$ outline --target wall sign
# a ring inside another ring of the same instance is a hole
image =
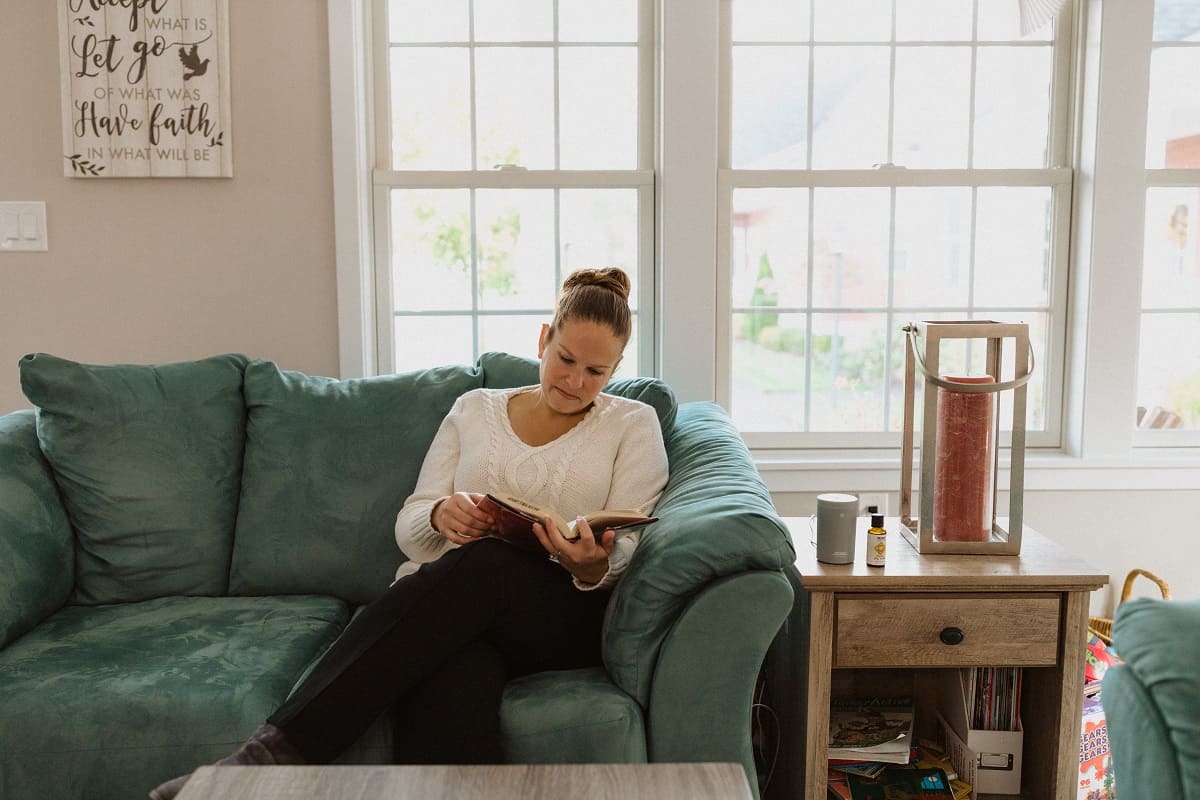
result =
[[[228,40],[228,0],[58,0],[63,108],[64,175],[81,178],[146,177],[232,177]]]

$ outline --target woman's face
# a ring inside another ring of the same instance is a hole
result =
[[[621,359],[624,345],[611,328],[605,325],[586,320],[567,320],[552,337],[549,326],[543,324],[539,342],[541,392],[551,409],[561,414],[573,414],[585,411],[608,382]]]

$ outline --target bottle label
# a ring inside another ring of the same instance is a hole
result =
[[[868,531],[866,554],[866,563],[870,566],[882,566],[885,564],[886,552],[886,532],[882,530],[878,532],[872,531]]]

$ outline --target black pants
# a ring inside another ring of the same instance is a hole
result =
[[[486,539],[454,550],[397,582],[356,618],[295,693],[269,718],[310,763],[328,763],[350,745],[388,708],[397,713],[397,760],[403,763],[498,763],[503,761],[498,709],[506,681],[533,672],[600,665],[601,628],[608,591],[577,591],[568,572],[542,555],[530,553],[498,540]]]

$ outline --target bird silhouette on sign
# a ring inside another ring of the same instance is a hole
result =
[[[193,77],[201,76],[206,73],[210,59],[206,58],[201,61],[198,55],[198,45],[193,45],[189,48],[181,47],[178,52],[179,56],[185,71],[183,78],[185,81]]]

